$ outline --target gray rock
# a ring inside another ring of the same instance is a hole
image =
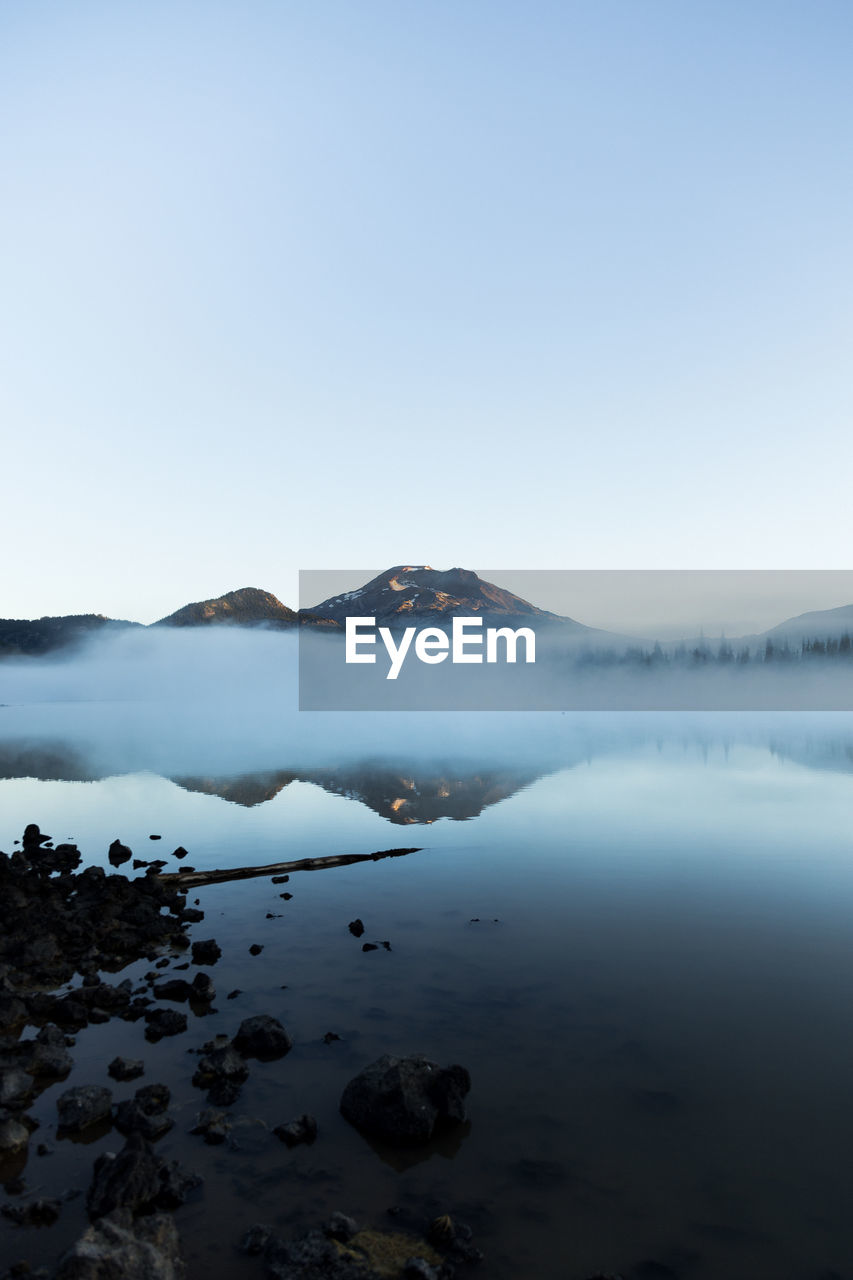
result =
[[[204,1046],[207,1052],[200,1060],[192,1079],[193,1086],[208,1090],[208,1100],[216,1106],[229,1106],[239,1097],[240,1087],[248,1077],[249,1071],[243,1058],[226,1038],[220,1037]]]
[[[26,1069],[32,1076],[60,1079],[67,1075],[73,1066],[73,1059],[66,1046],[64,1033],[57,1027],[48,1025],[40,1029],[33,1044],[32,1052]]]
[[[197,1114],[195,1127],[190,1131],[193,1135],[199,1135],[204,1137],[205,1142],[211,1145],[218,1145],[225,1141],[232,1126],[230,1119],[226,1113],[212,1108],[208,1108]]]
[[[251,1256],[258,1256],[264,1253],[268,1246],[275,1236],[274,1228],[265,1224],[255,1224],[245,1232],[240,1244],[241,1251]]]
[[[290,1147],[302,1144],[309,1144],[314,1142],[317,1136],[318,1128],[316,1119],[312,1115],[304,1114],[296,1119],[276,1127],[272,1132]]]
[[[339,1211],[335,1211],[324,1227],[324,1233],[331,1238],[344,1243],[348,1242],[358,1232],[358,1226],[355,1220]]]
[[[180,1257],[179,1237],[173,1219],[165,1214],[141,1219],[134,1223],[128,1211],[118,1211],[89,1227],[61,1260],[54,1280],[184,1280],[185,1268]]]
[[[184,1204],[190,1191],[202,1185],[204,1180],[201,1176],[187,1169],[178,1161],[161,1162],[159,1170],[160,1188],[157,1198],[157,1206],[164,1209],[174,1209]]]
[[[412,1257],[406,1261],[403,1273],[404,1280],[440,1280],[440,1272],[434,1267],[421,1257]]]
[[[213,981],[208,974],[200,971],[196,973],[191,984],[190,995],[191,1000],[206,1002],[211,1002],[215,999],[216,991]]]
[[[128,1209],[135,1214],[153,1206],[161,1190],[159,1161],[150,1146],[140,1134],[131,1134],[121,1152],[117,1154],[105,1153],[95,1161],[92,1183],[87,1194],[87,1208],[90,1219],[94,1221],[111,1213],[117,1209]]]
[[[33,1082],[31,1078],[25,1071],[18,1067],[0,1068],[0,1106],[13,1108],[25,1104],[32,1092]]]
[[[80,1131],[102,1120],[110,1117],[112,1106],[112,1094],[110,1090],[101,1086],[85,1085],[66,1090],[57,1100],[58,1120],[59,1129],[71,1132]]]
[[[170,1100],[170,1092],[166,1084],[152,1084],[138,1089],[133,1099],[123,1100],[117,1107],[114,1122],[117,1129],[124,1134],[139,1133],[149,1141],[154,1141],[170,1130],[174,1123],[167,1113]]]
[[[144,1074],[144,1061],[117,1056],[110,1063],[108,1067],[108,1074],[117,1081],[129,1081]]]
[[[301,1239],[291,1242],[285,1242],[274,1236],[266,1247],[265,1254],[267,1273],[273,1280],[373,1280],[378,1275],[373,1269],[369,1269],[362,1263],[342,1254],[334,1242],[318,1231],[311,1231]]]
[[[39,1198],[22,1204],[4,1204],[0,1209],[0,1213],[20,1227],[38,1227],[49,1226],[56,1222],[61,1212],[61,1204],[60,1200]]]
[[[0,1155],[6,1156],[14,1154],[22,1150],[27,1146],[29,1139],[29,1131],[24,1125],[14,1118],[8,1118],[0,1121]]]
[[[153,1008],[145,1011],[143,1016],[146,1023],[145,1038],[151,1042],[156,1042],[164,1037],[177,1035],[187,1030],[187,1015],[174,1009]]]
[[[241,1024],[233,1040],[233,1045],[242,1056],[270,1060],[284,1056],[292,1047],[293,1043],[292,1039],[278,1020],[268,1015],[257,1015],[244,1020]]]
[[[221,949],[214,939],[198,940],[192,943],[192,958],[194,963],[198,965],[210,965],[215,964],[220,957],[222,953]]]
[[[362,1132],[390,1143],[400,1145],[417,1145],[430,1140],[438,1122],[459,1123],[465,1120],[465,1097],[470,1089],[470,1076],[465,1068],[455,1065],[443,1068],[421,1056],[402,1058],[385,1055],[366,1068],[347,1085],[341,1098],[340,1109],[345,1118]]]

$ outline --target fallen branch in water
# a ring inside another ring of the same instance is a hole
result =
[[[161,873],[156,878],[161,882],[175,888],[189,888],[225,882],[300,871],[318,870],[393,857],[397,857],[420,851],[420,847],[392,849],[365,854],[348,854],[302,859],[253,867],[225,868],[208,871]]]

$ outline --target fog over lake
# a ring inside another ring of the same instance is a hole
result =
[[[264,866],[298,859],[412,849],[401,856],[291,875],[285,887],[265,877],[203,886],[195,893],[207,915],[199,935],[219,940],[216,1011],[155,1048],[144,1041],[142,1024],[93,1026],[80,1033],[70,1080],[44,1090],[32,1109],[56,1155],[16,1171],[53,1194],[87,1182],[94,1157],[117,1146],[114,1133],[84,1146],[55,1138],[55,1095],[67,1085],[97,1081],[116,1050],[151,1060],[149,1078],[169,1081],[177,1123],[157,1152],[200,1167],[200,1140],[188,1134],[202,1097],[191,1085],[187,1051],[257,1011],[279,1016],[296,1041],[284,1063],[256,1064],[239,1100],[237,1142],[206,1161],[203,1198],[180,1213],[191,1275],[227,1280],[240,1233],[259,1219],[295,1229],[343,1207],[361,1220],[381,1220],[390,1206],[451,1207],[470,1223],[486,1256],[480,1274],[498,1280],[624,1275],[795,1280],[849,1270],[850,1163],[853,966],[853,717],[839,713],[298,713],[291,637],[222,631],[213,636],[129,634],[69,659],[5,663],[0,681],[0,847],[10,852],[31,820],[111,873],[106,849],[118,837],[142,860],[166,859],[182,845],[198,872]],[[366,1142],[339,1115],[337,1100],[351,1075],[384,1052],[463,1063],[472,1074],[468,1124],[412,1156]],[[85,1225],[80,1200],[68,1202],[57,1225],[30,1238],[30,1258],[49,1265]],[[303,1110],[318,1117],[316,1144],[287,1151],[265,1129]],[[1,1220],[0,1249],[12,1257],[18,1229]],[[365,938],[356,941],[346,925],[362,918]]]

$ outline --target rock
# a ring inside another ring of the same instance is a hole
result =
[[[205,1055],[200,1060],[192,1079],[193,1086],[208,1090],[208,1100],[216,1106],[230,1106],[239,1095],[240,1087],[248,1077],[249,1071],[242,1056],[225,1037],[218,1037],[216,1041],[204,1045]]]
[[[180,845],[179,847],[174,850],[172,856],[179,860],[184,858],[188,855],[188,851]]]
[[[349,923],[348,928],[351,934],[357,938],[362,936],[365,930],[365,926],[360,918],[357,918]]]
[[[60,1214],[61,1208],[61,1202],[54,1199],[39,1199],[23,1204],[16,1205],[10,1204],[5,1204],[0,1208],[0,1212],[8,1219],[20,1226],[27,1227],[38,1227],[49,1226],[56,1222]]]
[[[162,1161],[159,1168],[160,1188],[157,1198],[157,1207],[165,1209],[174,1209],[184,1204],[190,1192],[203,1184],[204,1180],[201,1176],[189,1170],[178,1161],[166,1162]]]
[[[170,1130],[174,1123],[167,1113],[170,1100],[170,1092],[166,1084],[153,1084],[137,1089],[133,1099],[123,1100],[117,1107],[114,1123],[117,1129],[124,1134],[139,1133],[151,1143]]]
[[[340,1041],[341,1037],[336,1033],[329,1031],[323,1035],[323,1042],[328,1045],[336,1041]]]
[[[274,1235],[267,1245],[264,1254],[268,1275],[274,1280],[316,1280],[375,1280],[376,1272],[365,1268],[361,1260],[345,1255],[334,1242],[318,1231],[312,1231],[297,1241],[286,1242]]]
[[[152,1208],[160,1191],[159,1162],[151,1147],[141,1134],[131,1133],[123,1149],[117,1155],[110,1152],[101,1155],[95,1162],[92,1181],[87,1194],[87,1208],[90,1219],[94,1221],[122,1207],[136,1213]]]
[[[207,973],[199,972],[195,974],[192,982],[190,992],[190,999],[206,1003],[210,1003],[215,999],[216,991],[213,981]]]
[[[32,1077],[19,1067],[0,1068],[0,1107],[9,1107],[14,1108],[23,1106],[31,1096],[33,1088]]]
[[[403,1274],[404,1280],[440,1280],[440,1271],[428,1263],[425,1259],[416,1256],[407,1260],[404,1266]]]
[[[293,1043],[292,1039],[278,1020],[268,1015],[257,1015],[244,1020],[240,1025],[233,1041],[233,1045],[243,1057],[253,1057],[265,1060],[272,1060],[284,1056],[292,1047]]]
[[[39,852],[41,845],[51,840],[50,836],[42,834],[37,824],[31,823],[26,826],[23,836],[22,843],[24,851],[30,853],[35,852]]]
[[[152,1042],[157,1042],[163,1037],[177,1035],[187,1030],[187,1015],[174,1009],[155,1008],[146,1010],[143,1015],[147,1025],[145,1033],[146,1039]]]
[[[293,898],[293,894],[290,892],[284,892],[279,895],[282,900],[288,901]]]
[[[233,1000],[242,994],[242,989],[234,989],[225,997],[229,1000]]]
[[[221,949],[214,939],[199,940],[192,943],[192,960],[197,965],[210,965],[215,964],[220,957],[222,953]]]
[[[153,994],[157,999],[184,1002],[188,999],[192,993],[191,985],[185,979],[171,979],[153,986]]]
[[[259,955],[264,949],[262,944],[254,943],[249,948],[249,953],[254,956]]]
[[[362,952],[368,952],[378,950],[378,944],[368,942],[362,945]]]
[[[263,1254],[275,1236],[274,1228],[265,1224],[255,1224],[245,1232],[240,1244],[241,1251],[251,1256],[257,1256]]]
[[[93,1085],[75,1086],[65,1092],[57,1099],[58,1121],[58,1129],[70,1132],[78,1132],[98,1122],[110,1118],[112,1106],[112,1094],[109,1089]]]
[[[271,877],[271,883],[276,884],[287,883],[290,878],[289,874],[283,874]]]
[[[9,992],[0,992],[0,1034],[11,1030],[27,1020],[27,1009],[22,1000]]]
[[[465,1119],[465,1097],[470,1089],[470,1076],[465,1068],[455,1065],[443,1068],[421,1056],[401,1058],[384,1055],[366,1068],[347,1084],[341,1098],[340,1109],[345,1118],[362,1132],[393,1144],[412,1145],[428,1142],[439,1122],[459,1124]]]
[[[33,1076],[54,1079],[61,1079],[69,1073],[73,1065],[73,1059],[66,1046],[64,1033],[57,1027],[48,1025],[40,1029],[36,1037],[26,1070]]]
[[[314,1142],[317,1136],[318,1128],[316,1120],[312,1115],[304,1114],[296,1119],[276,1127],[272,1132],[289,1147],[301,1144],[310,1144]]]
[[[6,1156],[14,1154],[22,1150],[27,1146],[29,1139],[29,1131],[24,1125],[14,1118],[0,1119],[0,1156]]]
[[[108,1074],[117,1081],[128,1081],[140,1077],[144,1072],[144,1061],[117,1056],[110,1063],[108,1067]]]
[[[129,1212],[120,1210],[89,1227],[60,1261],[54,1280],[183,1280],[186,1271],[180,1256],[179,1237],[173,1219],[167,1215],[157,1215],[134,1222]]]
[[[354,1219],[336,1210],[323,1228],[325,1234],[329,1237],[344,1243],[348,1242],[358,1231],[358,1226]]]
[[[185,907],[182,911],[182,917],[185,923],[200,923],[205,917],[204,911],[193,907]]]
[[[232,1126],[230,1119],[225,1112],[209,1108],[199,1113],[196,1117],[196,1124],[190,1132],[194,1135],[203,1136],[205,1142],[211,1145],[217,1145],[224,1142]]]
[[[158,841],[162,838],[160,834],[149,834],[149,839],[153,841]]]
[[[117,839],[110,844],[108,852],[108,860],[112,866],[117,867],[124,864],[132,858],[132,850]]]

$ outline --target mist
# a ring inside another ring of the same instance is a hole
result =
[[[373,675],[367,693],[394,691],[386,709],[299,711],[299,636],[277,630],[223,628],[131,631],[95,637],[74,653],[44,658],[6,660],[0,667],[0,739],[6,776],[15,776],[15,753],[31,762],[51,752],[73,762],[65,770],[95,776],[148,769],[166,775],[203,773],[223,776],[286,768],[342,768],[365,761],[465,772],[489,768],[532,768],[544,773],[597,756],[664,742],[722,745],[738,741],[772,744],[800,759],[833,760],[848,768],[853,740],[853,716],[839,713],[853,704],[850,667],[818,663],[813,669],[703,670],[560,669],[561,654],[542,649],[541,666],[492,669],[481,684],[484,668],[450,669],[443,688],[432,683],[436,668],[413,669],[412,681],[386,682],[383,669],[358,668]],[[524,694],[540,698],[539,709],[514,709],[494,695],[506,692],[507,671],[521,674]],[[473,694],[465,710],[451,709],[473,671]],[[340,689],[329,683],[329,705],[340,707]],[[444,709],[424,712],[428,691]],[[336,649],[324,643],[320,649],[325,664]]]

